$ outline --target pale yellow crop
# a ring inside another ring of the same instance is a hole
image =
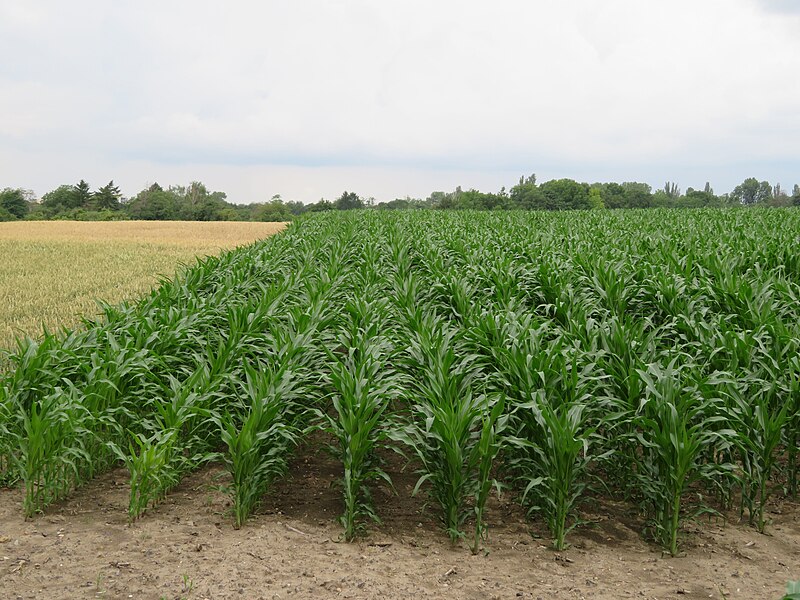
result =
[[[283,223],[219,222],[172,222],[128,221],[112,222],[33,221],[0,223],[0,348],[13,348],[15,336],[21,334],[36,336],[45,324],[50,329],[78,324],[81,316],[91,316],[97,313],[96,298],[113,303],[128,299],[135,299],[148,292],[160,277],[172,277],[180,264],[191,263],[196,257],[214,254],[273,234],[285,227]]]

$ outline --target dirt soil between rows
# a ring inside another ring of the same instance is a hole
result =
[[[228,499],[219,489],[226,475],[215,465],[188,476],[161,505],[133,524],[127,523],[128,475],[121,469],[106,474],[77,491],[70,499],[26,523],[21,514],[22,489],[0,490],[0,599],[227,599],[339,598],[558,599],[726,599],[779,600],[789,579],[800,579],[800,510],[796,504],[778,500],[771,505],[769,535],[763,535],[731,518],[726,524],[719,519],[689,525],[683,540],[684,556],[666,558],[657,547],[641,538],[641,522],[635,511],[625,503],[604,499],[590,502],[581,515],[592,523],[571,532],[571,547],[563,552],[551,551],[543,524],[528,521],[509,495],[490,504],[490,534],[485,551],[474,557],[464,543],[452,545],[437,523],[432,507],[425,507],[423,496],[409,498],[416,477],[389,464],[397,495],[379,489],[374,496],[383,521],[356,543],[341,542],[339,490],[334,483],[341,469],[326,454],[306,449],[292,465],[292,476],[276,485],[257,515],[241,530],[232,529]]]

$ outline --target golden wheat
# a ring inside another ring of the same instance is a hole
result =
[[[196,257],[212,254],[271,235],[286,226],[281,223],[220,222],[159,222],[137,221],[111,222],[0,222],[0,349],[13,346],[15,337],[22,334],[36,336],[44,326],[52,329],[78,324],[80,317],[97,313],[96,299],[115,302],[138,297],[149,291],[161,276],[172,276],[179,265],[192,262]]]

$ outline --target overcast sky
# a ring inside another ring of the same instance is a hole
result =
[[[164,186],[199,180],[238,203],[268,200],[273,194],[304,202],[337,198],[345,188],[382,201],[461,187],[493,191],[513,185],[522,174],[536,173],[539,181],[566,176],[581,181],[644,181],[660,188],[666,180],[700,189],[708,179],[719,194],[752,176],[790,187],[800,181],[800,1],[796,0],[446,0],[124,1],[0,0],[0,187],[31,188],[38,196],[61,184],[85,179],[95,188],[113,179],[129,197],[156,180]]]

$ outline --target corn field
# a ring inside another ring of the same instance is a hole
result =
[[[384,464],[391,451],[402,454],[419,476],[413,493],[426,495],[446,534],[477,552],[486,544],[492,516],[488,502],[493,490],[517,498],[532,519],[546,524],[556,549],[567,547],[571,530],[582,523],[581,503],[599,495],[625,499],[641,517],[643,533],[673,555],[679,552],[684,524],[702,514],[735,515],[762,532],[770,528],[767,507],[774,494],[797,498],[800,415],[800,211],[757,209],[559,213],[381,212],[326,213],[299,220],[278,236],[201,261],[137,302],[105,307],[103,316],[72,331],[19,340],[8,372],[0,375],[0,484],[25,486],[24,515],[30,519],[100,473],[124,464],[130,474],[130,520],[154,509],[186,474],[210,462],[226,466],[234,527],[243,527],[275,481],[286,475],[295,449],[311,434],[323,436],[341,468],[343,538],[351,540],[382,515],[371,491],[392,484]]]

